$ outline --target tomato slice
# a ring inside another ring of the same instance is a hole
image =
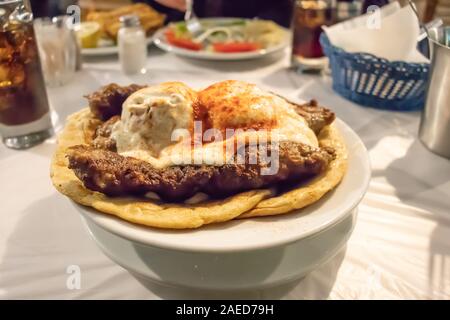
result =
[[[260,48],[259,44],[255,43],[247,42],[231,42],[229,43],[217,43],[213,44],[213,47],[214,51],[219,52],[226,53],[239,52],[243,52],[254,51],[260,49]]]
[[[202,49],[202,45],[193,41],[189,39],[181,38],[177,38],[174,33],[173,30],[168,29],[165,33],[166,40],[171,44],[175,46],[180,47],[185,49],[197,51]]]

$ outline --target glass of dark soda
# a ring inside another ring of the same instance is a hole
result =
[[[52,129],[49,112],[49,107],[44,80],[39,57],[33,25],[33,18],[28,1],[24,0],[0,0],[0,134],[4,143],[8,147],[18,149],[28,148],[48,138],[52,133]]]

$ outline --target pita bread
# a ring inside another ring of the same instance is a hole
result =
[[[66,157],[66,149],[74,145],[90,143],[95,129],[101,122],[93,117],[90,110],[86,108],[68,117],[65,127],[58,139],[58,145],[51,163],[51,179],[56,189],[76,202],[82,205],[92,207],[104,213],[111,214],[130,222],[153,227],[179,229],[196,228],[206,224],[226,221],[236,218],[244,218],[280,214],[304,207],[316,201],[340,182],[346,170],[347,155],[343,141],[336,129],[332,126],[323,129],[319,137],[319,144],[333,146],[337,152],[337,157],[331,164],[326,172],[306,185],[292,190],[280,195],[273,197],[271,190],[254,190],[242,193],[220,200],[209,200],[196,204],[184,204],[164,203],[154,200],[129,197],[109,197],[101,193],[87,189],[68,166],[68,161]]]

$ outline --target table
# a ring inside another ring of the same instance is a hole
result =
[[[322,104],[330,107],[359,134],[369,151],[373,170],[373,177],[368,191],[359,208],[359,214],[355,229],[347,245],[336,257],[300,281],[271,289],[232,293],[232,298],[335,299],[422,299],[450,299],[450,161],[429,152],[417,139],[420,114],[382,111],[358,106],[340,97],[331,90],[331,79],[327,76],[299,75],[288,69],[289,59],[287,52],[255,61],[227,62],[208,62],[182,59],[152,47],[147,62],[148,74],[130,77],[121,74],[116,58],[90,60],[68,85],[48,90],[56,130],[60,131],[67,115],[87,105],[82,96],[109,82],[128,83],[155,83],[172,80],[183,81],[194,87],[203,87],[213,82],[226,79],[238,79],[252,82],[293,99],[317,98]],[[0,146],[0,299],[26,298],[105,299],[203,298],[204,293],[175,289],[157,285],[146,288],[125,270],[114,263],[101,253],[82,226],[80,218],[67,199],[56,192],[49,178],[49,163],[57,140],[53,137],[40,145],[25,151],[16,151]],[[70,290],[66,285],[73,264],[81,269],[81,288]],[[227,298],[228,296],[209,294],[208,298]]]

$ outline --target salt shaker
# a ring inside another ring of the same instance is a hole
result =
[[[140,72],[145,72],[145,65],[147,53],[147,45],[145,33],[140,24],[139,18],[135,15],[127,15],[120,17],[121,27],[118,33],[118,38],[119,58],[122,70],[125,74],[132,74]]]

